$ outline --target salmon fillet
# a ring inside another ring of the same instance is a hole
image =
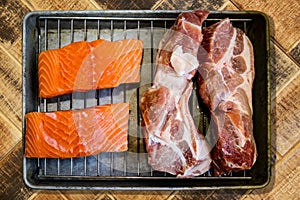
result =
[[[84,156],[96,155],[102,152],[120,152],[128,150],[128,144],[127,140],[128,136],[129,104],[127,103],[120,103],[118,104],[111,104],[79,110],[58,111],[49,113],[41,112],[33,112],[26,114],[26,129],[25,142],[26,140],[25,156],[29,158],[68,158]]]
[[[112,42],[104,40],[96,40],[92,42],[81,41],[72,43],[62,48],[53,50],[49,50],[39,53],[38,69],[39,89],[39,96],[42,98],[49,98],[60,95],[70,93],[74,91],[85,91],[97,89],[118,87],[117,86],[123,83],[130,83],[139,82],[140,78],[140,65],[142,57],[143,44],[142,41],[135,39],[126,39]]]

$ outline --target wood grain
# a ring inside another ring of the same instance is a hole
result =
[[[238,10],[238,8],[231,2],[230,1],[226,2],[222,7],[221,10]]]
[[[285,157],[279,164],[275,166],[275,170],[273,172],[273,184],[271,184],[265,188],[253,190],[245,199],[279,199],[277,200],[289,199],[293,200],[300,199],[300,192],[299,194],[300,183],[300,143],[296,149],[290,154]]]
[[[281,92],[288,82],[295,74],[296,73],[300,71],[300,68],[279,48],[272,42],[271,43],[270,49],[270,53],[272,56],[270,57],[271,73],[271,94],[273,99]]]
[[[161,200],[169,198],[167,197],[173,192],[171,191],[114,191],[110,193],[115,199],[119,199],[134,200],[140,199],[147,200]]]
[[[273,116],[272,121],[276,129],[275,131],[276,137],[276,150],[282,155],[289,151],[289,149],[299,141],[300,141],[300,131],[299,133],[300,127],[300,89],[299,84],[300,86],[300,70],[293,79],[276,98],[276,106],[273,110],[272,115]]]
[[[188,200],[199,199],[214,200],[212,199],[219,200],[238,199],[240,199],[244,194],[247,190],[206,190],[202,191],[181,191],[175,192],[175,194],[170,198],[168,199],[177,200]]]
[[[174,194],[168,199],[177,200],[184,200],[201,199],[208,199],[213,195],[214,191],[212,190],[206,190],[202,191],[178,191],[174,192]]]
[[[22,179],[22,142],[19,142],[12,152],[6,157],[0,161],[0,178],[1,176],[0,183],[0,191],[1,199],[27,199],[32,195],[34,191],[26,187]]]
[[[300,40],[300,26],[298,25],[300,16],[300,0],[277,1],[255,0],[231,0],[234,2],[243,10],[256,10],[264,12],[270,16],[275,24],[275,38],[285,49],[287,52],[295,43],[295,42]]]
[[[115,200],[115,198],[108,194],[101,194],[97,196],[96,196],[95,200]]]
[[[109,198],[109,199],[111,198],[107,197],[106,192],[98,191],[89,190],[79,191],[68,190],[64,190],[60,192],[68,199],[77,200],[86,200],[95,199],[96,196],[101,199]]]
[[[6,48],[7,53],[9,53],[20,65],[22,62],[22,37],[20,34],[19,38],[17,38],[15,42],[8,48]]]
[[[23,0],[25,3],[31,5],[31,7],[35,10],[90,10],[97,9],[97,7],[89,1],[87,0],[75,1],[71,1],[53,0],[48,1],[40,0],[36,0],[32,1],[28,0]]]
[[[291,56],[299,63],[300,66],[300,42],[298,42],[298,43],[290,52]]]
[[[0,105],[1,111],[17,128],[21,130],[22,110],[21,111],[22,105],[22,100],[21,102],[22,94],[21,69],[21,64],[16,61],[10,56],[0,47],[0,61],[1,59],[0,66]]]
[[[151,9],[151,8],[156,2],[156,0],[150,0],[132,1],[127,1],[109,0],[94,0],[104,9],[117,9],[128,10],[145,9]]]
[[[16,126],[11,123],[6,117],[6,116],[1,113],[0,114],[0,161],[17,143],[21,140],[22,134],[20,130],[16,128]]]
[[[237,200],[241,198],[242,196],[247,190],[217,190],[219,191],[215,191],[212,195],[212,196],[207,199],[211,200],[209,199],[223,200],[232,199]]]
[[[67,198],[62,195],[60,191],[56,190],[52,190],[50,191],[42,191],[40,192],[31,199],[34,200],[55,200],[53,199],[58,200],[67,200]]]
[[[176,0],[163,0],[158,6],[152,9],[172,10],[176,9],[180,10],[201,9],[216,10],[220,8],[226,1],[227,0],[219,0],[203,1],[185,0],[186,1]]]
[[[30,10],[24,5],[20,2],[15,0],[10,1],[4,0],[6,1],[0,1],[0,36],[1,34],[0,40],[0,44],[4,46],[5,48],[9,48],[21,35],[22,27],[22,20],[26,13]]]

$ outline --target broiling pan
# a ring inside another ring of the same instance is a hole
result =
[[[96,156],[68,159],[33,159],[23,158],[23,167],[24,181],[29,187],[37,189],[101,189],[110,190],[114,189],[155,190],[182,190],[235,188],[256,188],[263,187],[268,184],[270,177],[270,92],[269,57],[269,27],[267,18],[263,13],[248,11],[223,11],[211,12],[204,26],[212,24],[226,17],[230,18],[234,26],[243,29],[254,45],[255,63],[255,78],[253,91],[254,125],[254,135],[256,140],[258,152],[258,158],[253,168],[250,170],[227,174],[220,177],[213,177],[210,171],[199,177],[188,179],[180,179],[166,173],[154,171],[148,165],[142,136],[141,117],[138,105],[141,94],[149,87],[152,79],[156,52],[158,44],[164,33],[174,22],[180,11],[40,11],[30,13],[25,17],[23,27],[23,150],[25,150],[25,133],[26,125],[24,119],[26,113],[34,111],[49,111],[72,109],[78,109],[99,104],[123,102],[130,102],[129,143],[129,151],[120,153],[102,153]],[[84,93],[75,93],[48,99],[39,99],[38,94],[37,61],[39,53],[47,49],[55,49],[75,41],[84,40],[92,41],[99,38],[110,40],[116,40],[126,38],[137,38],[143,40],[145,46],[142,63],[141,74],[141,82],[137,84],[125,84],[113,89],[107,89],[92,91]],[[191,110],[196,123],[200,130],[206,133],[209,128],[209,122],[202,106],[198,104],[196,92],[194,91],[190,101]]]

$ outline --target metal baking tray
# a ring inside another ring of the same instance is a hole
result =
[[[252,11],[212,11],[203,26],[208,26],[226,17],[230,18],[234,26],[243,29],[254,45],[255,63],[255,78],[253,90],[253,103],[254,113],[253,117],[254,129],[254,136],[257,144],[258,156],[256,163],[251,170],[228,174],[218,177],[213,177],[210,171],[201,176],[188,179],[180,179],[167,173],[154,171],[147,163],[147,159],[141,126],[141,114],[138,106],[141,95],[150,85],[152,80],[156,51],[160,40],[167,29],[172,26],[176,18],[181,11],[152,11],[148,10],[134,11],[40,11],[28,13],[24,19],[23,28],[23,125],[23,150],[25,150],[25,132],[26,126],[24,118],[26,113],[34,111],[53,111],[57,110],[78,109],[107,103],[130,102],[129,141],[129,151],[120,153],[102,153],[95,156],[67,159],[38,159],[26,158],[23,154],[23,177],[27,186],[36,189],[85,189],[108,190],[181,190],[216,189],[230,188],[237,189],[261,188],[267,185],[271,177],[270,146],[270,85],[269,62],[269,26],[267,17],[263,13]],[[144,49],[141,70],[141,82],[137,84],[125,84],[113,89],[106,89],[79,93],[79,92],[48,99],[39,99],[38,94],[37,59],[39,53],[47,49],[53,49],[61,47],[75,41],[84,40],[92,41],[99,38],[103,38],[111,41],[126,38],[137,38],[144,41]],[[198,127],[205,134],[209,128],[209,122],[202,106],[198,102],[195,90],[190,101],[192,114]]]

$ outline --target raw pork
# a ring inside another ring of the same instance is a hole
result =
[[[211,129],[213,138],[216,143],[212,153],[214,174],[216,176],[234,171],[250,169],[256,161],[257,153],[256,146],[252,131],[252,88],[254,77],[254,61],[253,48],[251,42],[241,29],[234,28],[231,24],[227,18],[203,30],[203,37],[202,46],[204,47],[199,49],[198,59],[200,63],[199,74],[199,92],[205,104],[209,107],[211,114]]]
[[[197,58],[198,49],[202,40],[202,23],[210,13],[203,11],[197,10],[192,12],[186,12],[179,15],[175,24],[164,36],[160,43],[158,54],[156,60],[156,69],[153,86],[146,91],[142,96],[140,106],[145,126],[144,128],[146,147],[148,154],[148,161],[154,170],[162,171],[184,177],[198,176],[209,170],[211,161],[210,150],[208,145],[203,135],[199,133],[190,114],[188,103],[193,87],[192,78],[195,74],[199,65]]]

